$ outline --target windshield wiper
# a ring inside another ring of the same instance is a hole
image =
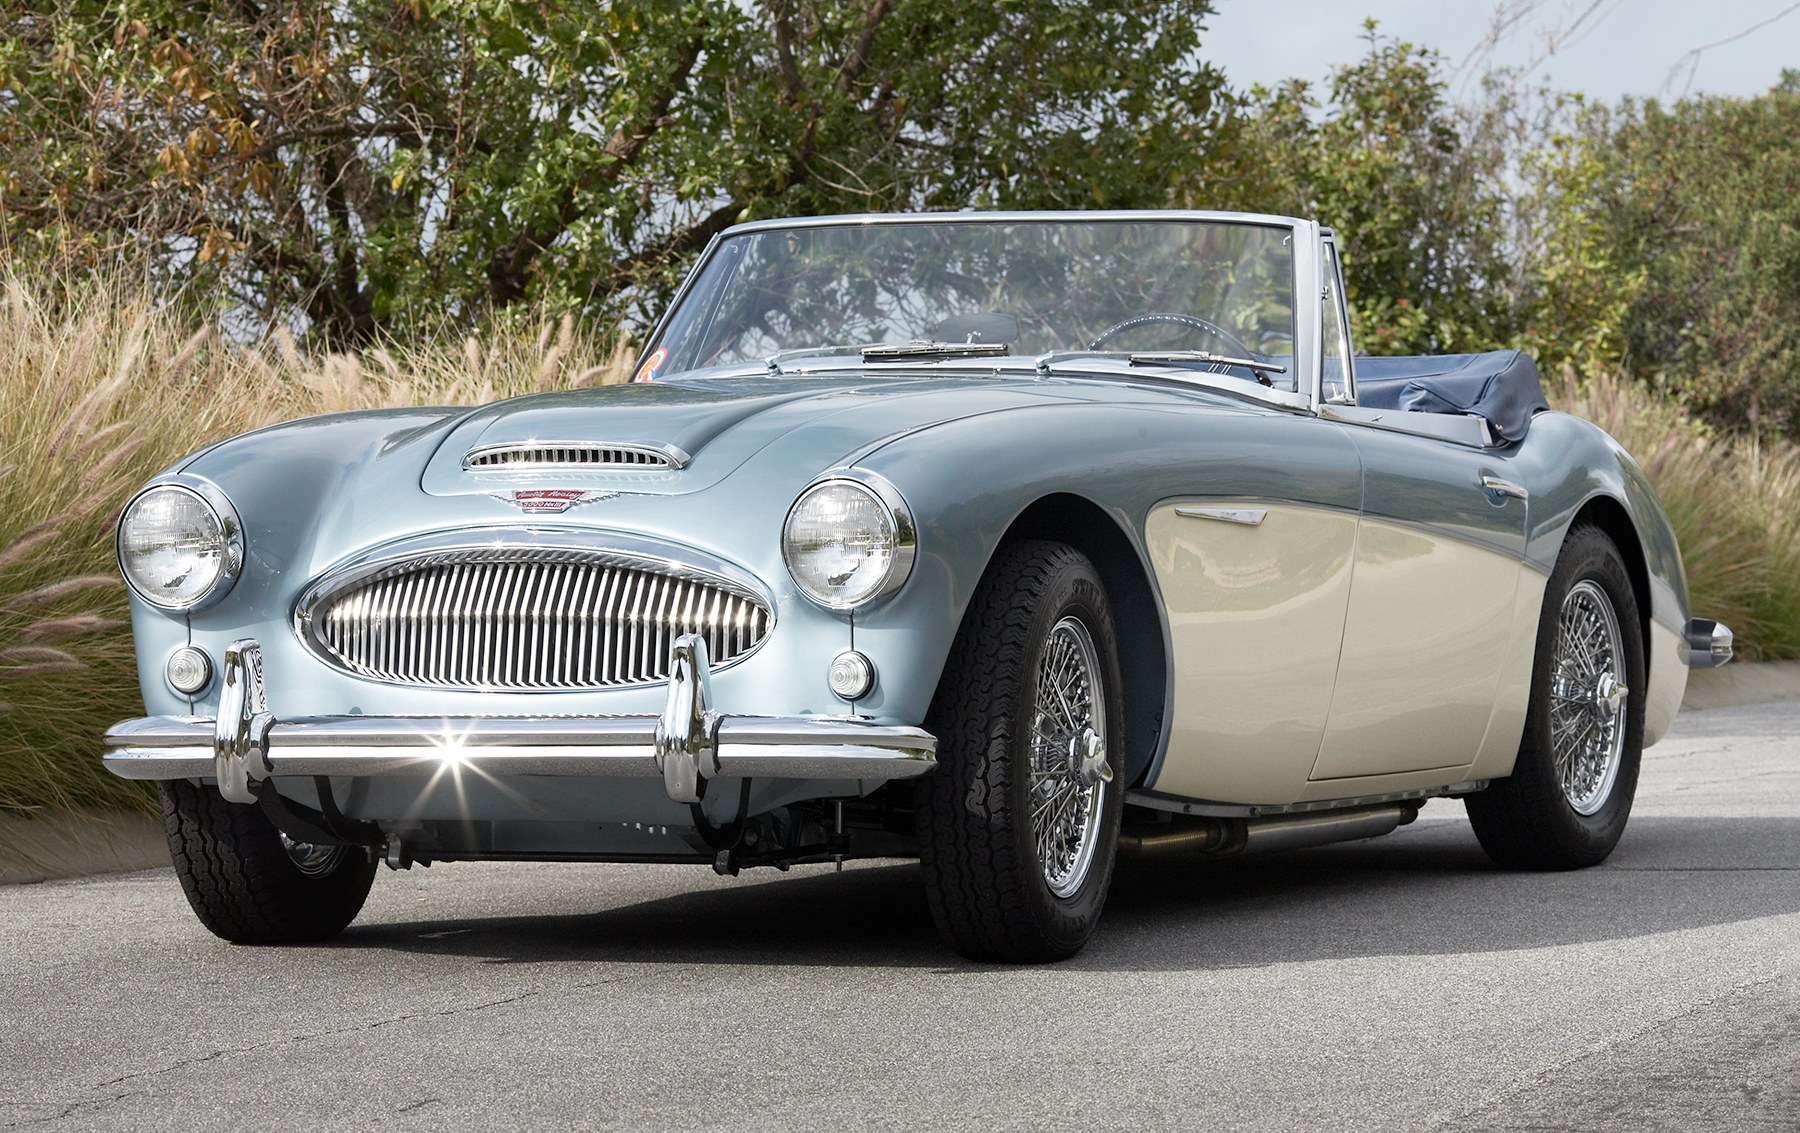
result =
[[[963,343],[917,340],[904,342],[837,345],[784,350],[768,357],[764,362],[771,373],[781,373],[781,362],[798,358],[849,354],[856,353],[869,362],[896,361],[914,359],[953,358],[999,356],[1009,353],[1008,344],[976,342]]]
[[[1261,360],[1216,354],[1204,351],[1127,352],[1099,350],[1066,350],[1047,353],[1034,359],[1040,374],[1049,375],[1054,364],[1069,359],[1089,357],[1125,358],[1131,365],[1179,365],[1190,364],[1211,366],[1220,365],[1244,367],[1257,372],[1257,381],[1266,386],[1273,385],[1266,373],[1286,373],[1285,366]]]
[[[1128,362],[1133,365],[1197,364],[1210,366],[1219,365],[1244,367],[1254,371],[1259,382],[1266,386],[1273,386],[1267,373],[1286,373],[1286,367],[1255,359],[1234,357],[1203,351],[1163,351],[1159,352],[1133,352],[1128,357]]]
[[[946,358],[1003,356],[1010,352],[1009,344],[994,342],[968,342],[960,343],[925,340],[862,347],[860,353],[865,360],[872,361],[901,360],[913,358]]]

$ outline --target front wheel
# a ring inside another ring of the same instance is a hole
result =
[[[360,847],[318,846],[294,841],[279,831],[257,806],[229,803],[213,788],[183,780],[159,783],[165,828],[176,872],[194,912],[212,933],[232,942],[268,944],[311,942],[338,934],[359,912],[372,885],[377,863]]]
[[[932,914],[945,940],[973,959],[1027,962],[1058,960],[1077,953],[1095,928],[1110,883],[1124,793],[1122,689],[1113,616],[1096,570],[1085,556],[1064,544],[1030,541],[1003,546],[978,589],[955,640],[927,724],[938,737],[938,769],[921,782],[918,813],[921,860]]]
[[[1501,866],[1529,869],[1569,869],[1597,864],[1608,856],[1623,833],[1633,801],[1641,757],[1646,669],[1637,601],[1626,566],[1611,539],[1599,529],[1583,525],[1571,531],[1548,585],[1541,613],[1528,711],[1520,750],[1513,774],[1464,801],[1482,848]]]

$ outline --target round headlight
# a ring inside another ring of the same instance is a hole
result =
[[[144,490],[128,504],[121,518],[117,539],[118,560],[127,583],[144,600],[163,609],[184,611],[199,608],[222,596],[237,576],[242,563],[242,538],[237,518],[228,501],[210,483],[160,483]]]
[[[800,495],[787,515],[782,538],[783,555],[794,581],[809,598],[831,609],[848,610],[896,591],[910,573],[916,540],[910,516],[900,495],[884,482],[834,478],[815,483]]]

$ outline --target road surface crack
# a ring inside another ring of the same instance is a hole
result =
[[[1438,1129],[1470,1129],[1479,1114],[1493,1112],[1520,1095],[1540,1090],[1543,1085],[1571,1067],[1609,1051],[1636,1042],[1649,1034],[1679,1021],[1693,1018],[1715,1007],[1724,1000],[1758,990],[1791,978],[1791,973],[1777,973],[1742,984],[1729,987],[1708,998],[1692,1002],[1681,1011],[1658,1017],[1626,1032],[1610,1035],[1585,1047],[1562,1059],[1533,1071],[1526,1072],[1518,1084],[1447,1117],[1437,1118],[1432,1127]]]
[[[422,1019],[455,1017],[507,1006],[532,999],[542,994],[542,989],[528,989],[513,995],[469,1005],[414,1012],[317,1032],[292,1035],[216,1050],[177,1060],[169,1064],[124,1075],[95,1084],[91,1089],[104,1090],[147,1078],[153,1078],[202,1065],[230,1055],[254,1054],[283,1046],[343,1035],[361,1033]],[[89,1097],[66,1105],[57,1113],[5,1122],[0,1128],[14,1128],[69,1119],[82,1110],[106,1106],[137,1095],[142,1091],[130,1090],[101,1098]],[[569,985],[559,991],[581,991],[621,981],[616,978]]]

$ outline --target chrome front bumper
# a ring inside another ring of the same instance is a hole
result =
[[[214,776],[225,799],[245,803],[257,800],[249,784],[276,776],[400,776],[428,774],[449,764],[500,778],[511,775],[661,777],[672,801],[698,802],[703,779],[761,777],[884,781],[917,777],[934,768],[936,739],[921,728],[844,718],[728,716],[712,711],[705,643],[689,634],[676,640],[664,713],[657,716],[482,717],[478,716],[332,716],[276,720],[267,710],[259,645],[253,640],[237,641],[225,652],[219,717],[152,717],[123,721],[106,732],[104,764],[123,779],[158,780]]]

